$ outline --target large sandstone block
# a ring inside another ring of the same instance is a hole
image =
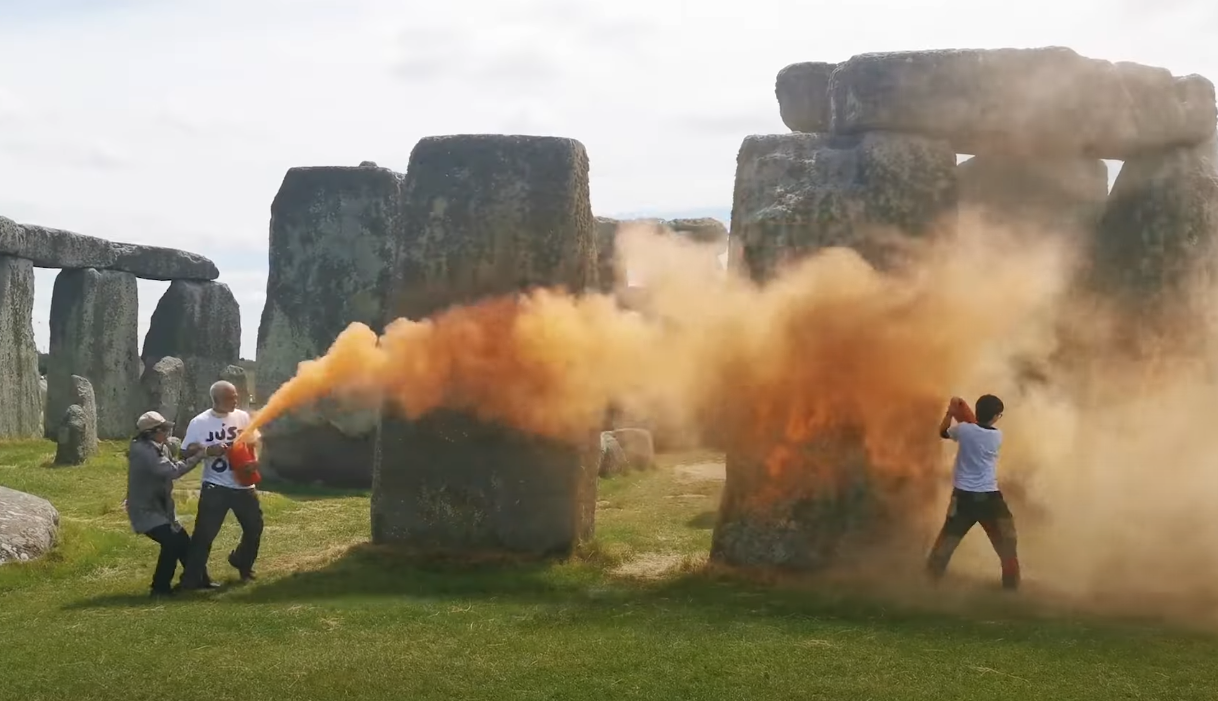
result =
[[[625,262],[617,254],[617,235],[624,226],[646,228],[660,235],[669,231],[667,223],[663,219],[653,218],[645,218],[621,220],[595,216],[594,243],[596,254],[596,289],[607,294],[616,292],[621,293],[629,283]]]
[[[958,153],[1069,156],[1122,160],[1174,146],[1196,144],[1213,136],[1218,118],[1213,83],[1198,75],[1175,77],[1167,70],[1130,63],[1116,63],[1083,57],[1065,47],[1027,49],[914,51],[857,55],[840,64],[830,80],[833,132],[844,135],[880,130],[914,133],[949,141]]]
[[[375,543],[395,542],[426,550],[481,552],[504,551],[546,556],[568,555],[577,543],[593,535],[599,451],[530,436],[451,412],[439,411],[412,422],[389,414],[383,417],[377,442],[372,509],[372,536]]]
[[[561,286],[578,293],[595,281],[594,220],[590,208],[587,153],[580,142],[564,138],[484,135],[424,138],[413,150],[408,170],[403,225],[406,233],[396,250],[391,315],[421,319],[452,305],[516,292],[535,286]],[[593,530],[599,434],[591,426],[587,435],[564,442],[543,439],[452,412],[439,412],[409,422],[387,406],[379,428],[373,478],[372,541],[459,550],[499,549],[539,554],[568,553]]]
[[[219,379],[231,383],[236,390],[238,397],[238,408],[248,411],[251,404],[251,395],[249,378],[244,368],[239,365],[229,365],[220,372]]]
[[[97,434],[101,439],[123,439],[132,436],[139,394],[140,366],[138,347],[138,290],[135,276],[131,273],[86,269],[64,270],[56,278],[51,302],[47,397],[45,420],[46,437],[55,440],[60,419],[72,401],[72,374],[89,379],[96,398]]]
[[[665,225],[676,234],[701,244],[726,244],[728,237],[728,231],[726,226],[717,219],[706,217],[701,218],[680,218],[665,221]]]
[[[184,435],[189,420],[211,406],[210,386],[220,379],[223,371],[239,360],[241,329],[240,307],[229,287],[225,283],[177,280],[172,283],[160,299],[152,315],[143,346],[142,359],[145,368],[150,369],[165,357],[179,358],[184,366],[182,389],[178,404],[176,434]]]
[[[179,411],[186,388],[186,368],[183,360],[167,355],[145,369],[140,379],[140,406],[136,408],[140,415],[146,411],[156,411],[168,420],[177,423],[188,422],[192,418]]]
[[[106,269],[127,272],[144,279],[159,280],[189,279],[212,280],[219,276],[215,263],[200,255],[170,248],[113,242],[104,239],[36,225],[18,224],[0,216],[0,255],[10,255],[30,259],[38,267],[71,269],[82,268]]]
[[[0,486],[0,565],[10,562],[22,562],[37,559],[51,550],[55,545],[58,533],[59,515],[54,506],[46,499]]]
[[[1078,240],[1087,240],[1092,236],[1103,212],[1108,193],[1109,174],[1106,164],[1099,159],[1034,157],[1028,158],[983,155],[971,158],[957,166],[960,209],[973,208],[987,221],[1003,226],[1077,235]]]
[[[901,442],[905,447],[901,467],[876,465],[856,427],[846,426],[797,441],[784,434],[790,413],[779,411],[767,442],[753,436],[744,441],[729,428],[725,484],[712,537],[711,559],[731,566],[813,571],[852,557],[865,556],[869,548],[887,545],[906,552],[921,547],[920,534],[911,529],[926,505],[943,494],[938,471],[942,448],[936,435],[921,428],[918,418],[928,416],[928,407],[907,408],[907,435]],[[745,411],[739,424],[753,429],[766,428],[747,423],[754,418]]]
[[[760,283],[770,280],[785,266],[826,247],[850,247],[881,268],[900,262],[904,239],[949,233],[955,225],[957,197],[955,152],[944,142],[909,135],[874,133],[857,137],[805,134],[748,137],[739,154],[732,217],[733,262]],[[858,425],[843,425],[833,432],[791,437],[789,427],[808,423],[802,404],[777,385],[762,384],[744,387],[753,393],[723,407],[715,440],[725,448],[727,480],[713,535],[711,557],[731,565],[816,569],[882,535],[890,535],[889,524],[900,521],[902,504],[887,503],[882,494],[911,494],[927,485],[921,481],[896,490],[877,488]],[[795,357],[773,361],[780,367],[799,363]],[[925,443],[938,448],[932,433],[925,433]],[[909,425],[917,426],[919,412],[911,413]]]
[[[0,255],[0,439],[27,438],[43,436],[43,420],[38,362],[39,358],[34,339],[32,320],[34,289],[33,265],[29,260]]]
[[[1092,279],[1096,285],[1136,318],[1138,323],[1183,324],[1201,332],[1205,325],[1199,323],[1206,312],[1206,294],[1215,279],[1215,243],[1218,238],[1218,143],[1211,141],[1201,146],[1168,150],[1158,154],[1126,161],[1114,184],[1100,223],[1092,254]]]
[[[403,176],[391,170],[370,165],[358,167],[314,167],[289,169],[271,206],[269,269],[266,300],[259,329],[255,395],[262,404],[293,375],[299,363],[323,355],[348,324],[359,321],[380,332],[384,322],[395,240],[402,235],[400,216]],[[346,434],[336,426],[344,416],[318,404],[275,421],[264,429],[262,462],[281,478],[308,482],[319,481],[336,486],[370,487],[375,422]]]
[[[779,104],[781,117],[785,125],[794,132],[818,133],[830,131],[832,114],[829,92],[830,78],[838,63],[802,62],[789,65],[780,70],[776,78],[775,93]]]
[[[872,133],[856,137],[796,133],[746,137],[738,154],[731,227],[731,266],[741,265],[755,281],[772,277],[783,264],[821,248],[843,246],[856,249],[873,264],[882,265],[888,260],[894,236],[928,236],[954,227],[957,196],[955,152],[946,143],[921,137],[888,133]]]

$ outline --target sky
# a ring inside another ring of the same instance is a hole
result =
[[[209,256],[242,306],[242,356],[255,358],[257,328],[265,296],[269,207],[288,167],[311,165],[355,165],[367,159],[404,173],[413,144],[424,136],[460,133],[513,133],[575,137],[590,154],[592,210],[603,216],[729,216],[737,149],[745,135],[785,132],[774,95],[774,75],[786,64],[808,60],[841,61],[857,53],[914,49],[1067,46],[1091,57],[1144,63],[1218,79],[1218,4],[1208,0],[1029,0],[1015,4],[969,0],[807,1],[563,0],[156,0],[0,0],[0,216],[123,241],[177,247]],[[37,343],[45,351],[53,270],[38,270],[34,320]],[[156,302],[169,283],[140,281],[141,341]]]

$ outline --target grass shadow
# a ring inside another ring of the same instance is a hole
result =
[[[259,491],[277,494],[296,501],[312,501],[336,498],[370,498],[371,490],[367,488],[342,488],[300,483],[277,479],[275,480],[268,480],[259,486]]]
[[[718,510],[712,509],[699,514],[688,520],[685,525],[690,528],[705,530],[713,529],[718,517]]]
[[[170,601],[154,601],[138,593],[109,594],[67,604],[63,610],[131,608],[202,601],[228,606],[316,603],[327,605],[364,604],[393,607],[395,598],[408,607],[422,600],[482,601],[498,604],[553,607],[593,620],[614,617],[624,609],[674,616],[718,629],[763,620],[791,632],[804,631],[822,621],[882,627],[990,641],[999,625],[1004,639],[1019,640],[1053,635],[1054,629],[1073,636],[1112,635],[1134,638],[1157,635],[1166,627],[1212,639],[1212,632],[1194,631],[1167,621],[1093,615],[1048,607],[1034,599],[1023,599],[981,583],[962,583],[937,592],[927,589],[894,596],[846,581],[773,572],[735,570],[709,565],[652,581],[615,577],[595,563],[576,558],[563,562],[515,557],[456,558],[361,543],[323,566],[248,586],[233,582],[214,592],[185,593]]]

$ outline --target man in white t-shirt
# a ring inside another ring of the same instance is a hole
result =
[[[236,480],[226,454],[204,459],[202,482],[191,550],[181,579],[183,589],[206,589],[215,587],[207,572],[207,564],[213,543],[229,511],[233,512],[242,530],[240,544],[228,555],[228,561],[244,582],[254,579],[253,566],[258,554],[263,526],[263,515],[254,485],[244,485]],[[237,408],[238,394],[234,384],[220,380],[211,386],[210,394],[214,406],[190,420],[183,442],[185,455],[189,456],[210,446],[219,444],[229,447],[250,422],[249,414]]]
[[[999,397],[987,394],[977,400],[974,411],[976,423],[952,423],[954,406],[962,399],[953,397],[939,428],[941,437],[959,443],[953,470],[953,490],[946,519],[928,558],[927,567],[932,577],[937,580],[942,577],[956,548],[974,524],[981,524],[1000,559],[1003,585],[1006,589],[1017,589],[1020,581],[1020,569],[1017,554],[1017,541],[1013,517],[999,489],[996,475],[998,456],[1002,441],[1002,432],[993,426],[1005,409]]]

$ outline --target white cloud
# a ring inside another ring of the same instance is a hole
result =
[[[591,156],[593,208],[600,214],[720,209],[730,206],[736,151],[746,134],[783,131],[774,96],[774,76],[785,64],[805,60],[840,60],[865,51],[931,48],[1065,45],[1100,59],[1129,60],[1218,77],[1218,56],[1210,48],[1218,16],[1212,2],[1173,0],[1151,4],[1143,0],[1009,3],[954,0],[792,3],[787,0],[693,4],[679,0],[452,0],[183,0],[171,3],[146,0],[51,0],[0,6],[0,214],[113,238],[187,248],[215,258],[243,304],[244,355],[252,356],[263,293],[269,204],[289,166],[357,163],[366,159],[403,171],[414,143],[426,135],[469,132],[549,133],[581,139]],[[141,305],[150,314],[156,298]]]

